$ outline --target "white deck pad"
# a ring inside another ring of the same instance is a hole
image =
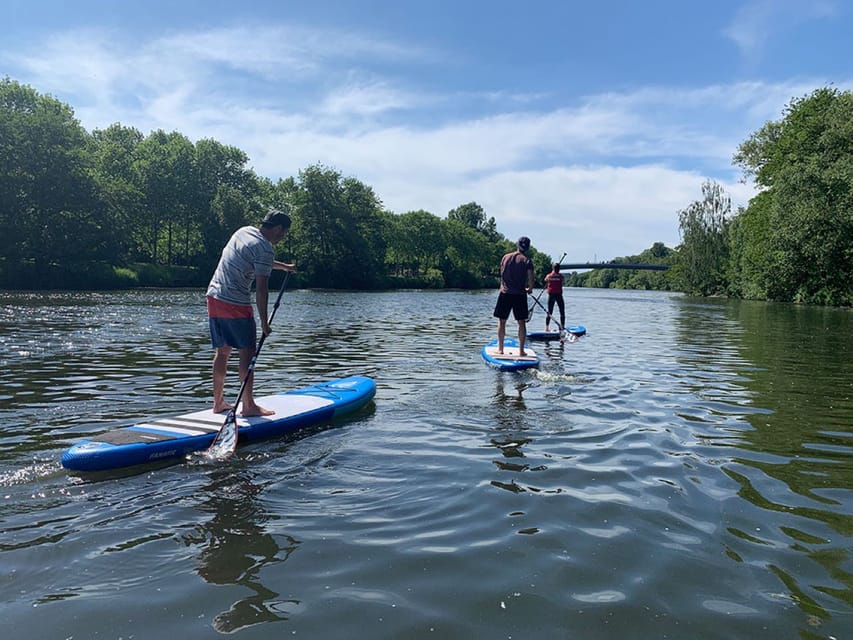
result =
[[[537,354],[530,348],[525,348],[525,355],[523,356],[518,355],[520,350],[516,347],[505,346],[503,354],[498,353],[498,346],[487,346],[485,349],[487,354],[494,359],[503,360],[528,361],[534,361],[538,359]]]
[[[241,427],[275,421],[305,413],[334,404],[332,399],[312,395],[290,394],[281,394],[256,398],[257,405],[275,411],[274,415],[264,416],[242,417],[237,413],[237,427]],[[218,414],[209,409],[174,417],[144,422],[136,426],[173,434],[177,436],[192,436],[218,432],[227,417],[227,412]]]

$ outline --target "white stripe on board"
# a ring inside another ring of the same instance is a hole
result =
[[[143,424],[134,425],[135,427],[153,429],[161,432],[179,434],[179,435],[190,436],[209,434],[211,432],[198,429],[190,429],[152,423],[141,423]]]
[[[167,426],[184,427],[198,429],[208,432],[213,432],[217,431],[221,428],[222,423],[218,424],[218,426],[213,426],[213,423],[203,423],[199,421],[183,420],[179,418],[166,418],[164,419],[160,419],[148,424],[153,424],[156,426],[160,426],[169,427]]]

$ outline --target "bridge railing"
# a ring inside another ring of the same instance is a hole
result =
[[[627,263],[605,262],[599,262],[593,263],[588,262],[584,263],[560,263],[560,271],[566,270],[587,269],[619,269],[664,271],[669,269],[671,265],[653,264],[639,264]]]

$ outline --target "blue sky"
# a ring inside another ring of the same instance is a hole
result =
[[[722,183],[736,205],[745,205],[755,191],[731,162],[738,145],[767,121],[780,119],[787,103],[825,85],[853,89],[853,4],[842,0],[635,0],[563,1],[445,0],[180,1],[4,0],[0,5],[0,73],[70,104],[87,131],[119,122],[147,134],[156,129],[181,132],[193,140],[209,137],[245,150],[256,173],[274,180],[319,162],[372,187],[387,209],[399,213],[422,208],[441,217],[460,204],[477,201],[507,238],[529,235],[535,247],[559,259],[587,261],[636,254],[659,241],[673,247],[679,243],[677,212],[701,197],[701,182],[710,178]]]

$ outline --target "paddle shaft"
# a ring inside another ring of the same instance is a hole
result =
[[[254,371],[257,359],[265,341],[267,334],[263,333],[248,366],[246,375],[242,381],[236,400],[233,405],[229,410],[223,425],[218,433],[211,446],[215,446],[228,425],[236,422],[236,413],[238,405],[241,401],[249,380]],[[271,326],[276,313],[279,307],[282,296],[286,287],[291,272],[287,271],[285,277],[268,319],[268,325]]]

